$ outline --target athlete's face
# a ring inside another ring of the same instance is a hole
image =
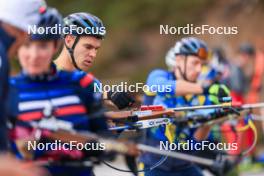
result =
[[[202,67],[203,62],[202,61],[199,57],[191,55],[190,55],[185,58],[185,56],[179,56],[181,57],[177,59],[178,66],[179,66],[184,74],[184,70],[185,71],[187,80],[191,81],[192,82],[196,82],[200,73],[201,73]],[[186,62],[185,60],[186,58]]]
[[[18,56],[20,64],[22,67],[22,69],[31,75],[37,75],[42,74],[49,71],[51,62],[54,55],[56,53],[56,49],[54,41],[29,41],[20,47],[18,51]]]
[[[94,61],[97,54],[98,49],[101,47],[101,39],[96,38],[91,36],[81,36],[74,50],[74,57],[78,67],[82,70],[86,72],[88,72],[89,69],[92,65]],[[65,41],[67,45],[67,46],[71,47],[73,44],[75,38],[73,36],[67,35]]]

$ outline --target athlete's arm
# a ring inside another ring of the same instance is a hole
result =
[[[201,85],[197,83],[193,83],[183,80],[177,80],[176,82],[176,86],[175,95],[182,96],[183,96],[187,94],[201,94],[203,93],[203,89]]]
[[[163,87],[168,88],[168,92],[171,94],[177,95],[178,96],[182,96],[188,94],[201,94],[203,93],[203,89],[201,85],[197,83],[194,83],[183,80],[172,80],[168,78],[168,72],[167,72],[163,70],[153,70],[155,71],[151,72],[148,78],[147,83],[148,87],[155,86],[159,86],[160,91],[162,88],[163,90],[165,89],[160,87]]]
[[[94,90],[95,84],[99,84],[99,81],[90,74],[87,74],[81,78],[80,81],[81,90],[79,91],[80,95],[80,97],[82,100],[86,108],[88,115],[89,119],[90,117],[89,124],[90,130],[93,132],[103,132],[107,130],[108,128],[106,121],[106,118],[104,114],[104,109],[102,103],[102,93]]]

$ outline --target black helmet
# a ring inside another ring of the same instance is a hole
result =
[[[106,33],[105,28],[101,20],[97,17],[89,13],[82,12],[80,13],[75,13],[71,14],[64,18],[64,27],[67,28],[67,33],[78,36],[79,35],[90,35],[100,39],[104,38],[105,34]],[[70,29],[74,26],[76,28],[73,30]]]

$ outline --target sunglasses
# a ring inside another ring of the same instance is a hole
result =
[[[198,57],[203,60],[207,60],[208,56],[208,53],[205,48],[199,48],[197,54]]]
[[[185,55],[186,56],[191,55],[199,57],[201,60],[206,61],[208,58],[208,53],[205,48],[199,48],[197,53],[187,54],[175,54],[176,56],[179,55]]]

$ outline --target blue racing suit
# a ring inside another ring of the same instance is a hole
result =
[[[17,76],[10,79],[9,110],[9,116],[14,123],[14,128],[11,130],[10,135],[12,139],[13,149],[17,156],[23,159],[23,155],[16,147],[16,140],[22,139],[27,136],[33,134],[35,129],[23,125],[27,122],[38,121],[45,117],[44,116],[43,111],[47,104],[53,105],[53,114],[57,119],[70,122],[76,130],[87,131],[98,133],[107,131],[107,126],[106,121],[103,115],[95,116],[102,108],[101,93],[94,90],[95,84],[98,84],[98,80],[91,74],[78,71],[74,72],[58,71],[53,64],[50,73],[38,76],[30,76],[23,72]],[[85,160],[85,155],[83,151],[75,150],[67,151],[59,149],[60,150],[46,150],[42,151],[38,150],[34,151],[34,158],[37,160],[52,160],[60,162],[61,161],[80,161]],[[58,176],[58,175],[69,176],[75,175],[82,176],[88,176],[92,175],[92,168],[81,165],[76,166],[58,165],[52,164],[46,168],[48,168],[52,174]]]
[[[209,98],[201,95],[197,96],[188,95],[186,96],[175,96],[176,83],[176,79],[173,72],[171,72],[164,70],[158,69],[151,72],[147,80],[147,84],[149,87],[155,85],[160,86],[154,93],[155,93],[153,100],[153,105],[162,105],[167,108],[171,108],[185,106],[190,106],[211,104]],[[169,143],[173,143],[177,144],[180,142],[186,142],[186,140],[192,140],[195,142],[194,134],[197,129],[191,129],[177,126],[176,124],[170,124],[157,127],[155,127],[147,130],[146,138],[145,142],[149,145],[160,147],[160,141],[164,142],[169,141]],[[156,168],[148,172],[145,172],[145,175],[157,176],[166,175],[202,175],[200,168],[190,162],[172,158],[167,158],[164,163],[163,163]],[[148,153],[144,153],[140,158],[140,162],[142,163],[139,169],[142,169],[142,164],[144,168],[148,168],[152,166],[160,160],[161,156]],[[185,152],[192,155],[195,151],[179,151],[181,152]],[[161,86],[166,86],[170,85],[170,89],[162,89]],[[184,116],[188,114],[182,114]]]

